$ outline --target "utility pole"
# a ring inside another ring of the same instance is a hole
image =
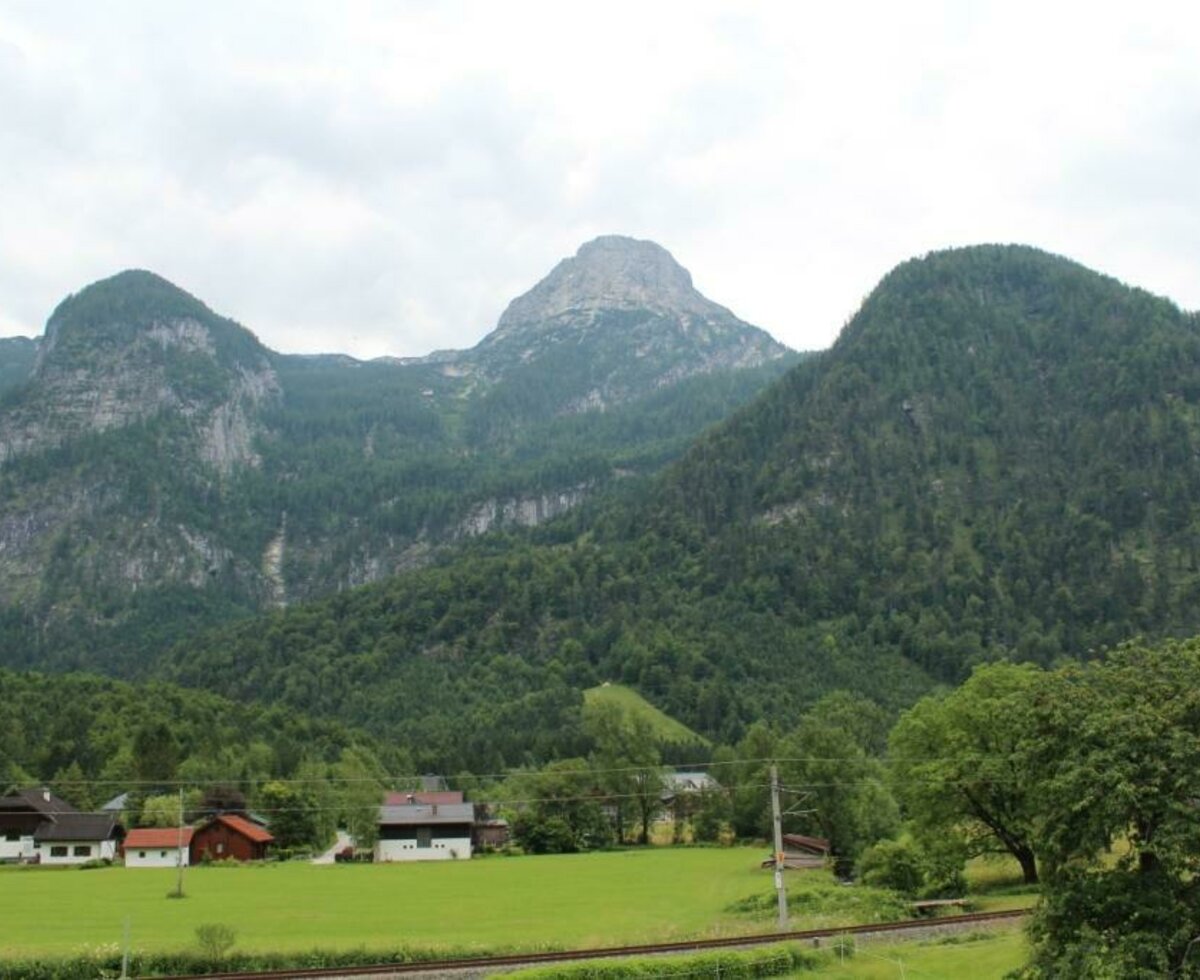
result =
[[[184,796],[183,787],[180,785],[179,792],[178,846],[177,854],[178,872],[177,897],[184,898],[183,880],[184,856],[183,850],[184,842]]]
[[[130,918],[126,915],[124,923],[123,945],[121,975],[120,976],[121,980],[129,980],[130,936]]]
[[[774,877],[778,903],[778,928],[781,933],[788,930],[788,918],[786,888],[784,882],[784,856],[782,836],[782,820],[779,797],[779,782],[777,766],[773,763],[770,769],[774,848]]]

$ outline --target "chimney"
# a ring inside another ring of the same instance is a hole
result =
[[[413,805],[415,801],[415,796],[411,793],[406,795],[406,800],[409,805]]]
[[[43,801],[49,803],[51,799],[51,793],[49,788],[44,787],[42,791]]]
[[[435,802],[431,804],[431,815],[436,816],[437,814],[437,803]]]

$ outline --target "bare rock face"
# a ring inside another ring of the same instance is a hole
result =
[[[0,472],[8,471],[13,486],[0,519],[0,591],[9,602],[32,599],[42,591],[47,570],[58,567],[80,592],[90,595],[117,588],[132,592],[173,583],[202,588],[214,575],[229,574],[244,582],[248,590],[260,589],[259,573],[208,531],[199,507],[181,518],[177,499],[204,499],[206,491],[237,468],[260,463],[255,448],[263,409],[280,396],[280,385],[268,352],[242,327],[213,313],[199,301],[151,272],[131,271],[103,280],[64,300],[50,318],[27,383],[0,410]],[[68,455],[43,467],[17,467],[16,460],[65,449]],[[103,528],[103,544],[96,542],[97,528]]]
[[[491,338],[495,342],[523,329],[543,327],[564,314],[578,315],[603,310],[642,310],[661,315],[716,322],[736,319],[730,311],[707,299],[694,289],[690,274],[663,248],[655,243],[621,236],[603,236],[583,245],[574,257],[563,260],[532,289],[510,303]]]
[[[81,436],[118,429],[170,411],[188,419],[196,435],[199,457],[224,473],[239,464],[256,462],[252,444],[255,410],[279,394],[279,384],[266,352],[246,330],[213,314],[197,300],[151,273],[132,270],[96,284],[65,300],[50,319],[36,361],[28,395],[0,416],[0,465],[14,456],[54,448]]]
[[[622,236],[605,236],[584,244],[575,256],[560,261],[544,279],[509,305],[494,331],[471,350],[459,353],[440,352],[435,362],[446,375],[470,376],[483,387],[518,389],[534,415],[560,415],[605,410],[697,375],[722,369],[756,367],[785,355],[788,351],[764,331],[742,321],[724,307],[707,299],[694,288],[690,274],[661,245]],[[540,402],[534,409],[529,396],[541,391]]]

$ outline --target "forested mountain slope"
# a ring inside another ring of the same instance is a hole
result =
[[[344,356],[298,357],[269,352],[250,332],[151,272],[129,271],[91,285],[58,306],[40,344],[10,340],[0,349],[7,392],[0,401],[0,663],[51,668],[81,666],[133,674],[167,644],[203,626],[337,591],[428,563],[439,549],[496,529],[538,525],[609,489],[643,478],[677,456],[703,427],[724,417],[784,371],[796,356],[696,292],[687,273],[659,245],[611,236],[585,246],[512,308],[477,348],[408,362],[359,362]]]
[[[659,521],[687,519],[717,538],[731,524],[753,530],[721,559],[730,580],[758,574],[773,606],[797,605],[813,618],[837,620],[895,649],[936,676],[953,680],[978,657],[1009,653],[1045,663],[1060,655],[1081,655],[1134,633],[1189,632],[1196,628],[1200,534],[1200,321],[1170,303],[1031,248],[983,247],[940,253],[901,265],[880,284],[831,351],[694,447],[663,485]]]
[[[755,718],[789,719],[827,690],[848,687],[897,708],[937,681],[956,681],[975,661],[1008,656],[1044,661],[1082,655],[1135,633],[1191,633],[1200,626],[1197,570],[1200,338],[1196,316],[1063,259],[1021,246],[986,246],[938,253],[902,265],[884,279],[830,351],[799,366],[747,408],[707,435],[650,487],[614,502],[594,504],[527,540],[482,542],[458,561],[191,642],[172,655],[164,673],[189,685],[213,684],[235,697],[274,700],[362,724],[407,742],[431,764],[496,766],[569,748],[569,711],[580,690],[603,680],[623,680],[705,735],[729,741]]]
[[[28,785],[32,781],[47,782],[79,809],[97,808],[109,799],[132,789],[141,795],[177,780],[210,787],[244,785],[270,777],[293,777],[304,767],[336,764],[348,749],[392,772],[409,772],[412,763],[405,757],[393,755],[375,741],[335,723],[313,721],[294,712],[232,703],[217,696],[160,683],[136,685],[83,674],[47,675],[0,670],[0,787]]]

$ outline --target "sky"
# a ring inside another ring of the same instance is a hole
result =
[[[1192,2],[767,2],[338,2],[0,2],[0,336],[36,335],[65,295],[127,267],[150,268],[242,323],[279,352],[411,356],[473,345],[494,326],[505,306],[591,237],[612,233],[654,240],[675,254],[703,293],[796,349],[826,348],[881,276],[900,261],[939,248],[985,242],[1031,243],[1200,310],[1200,6]]]

